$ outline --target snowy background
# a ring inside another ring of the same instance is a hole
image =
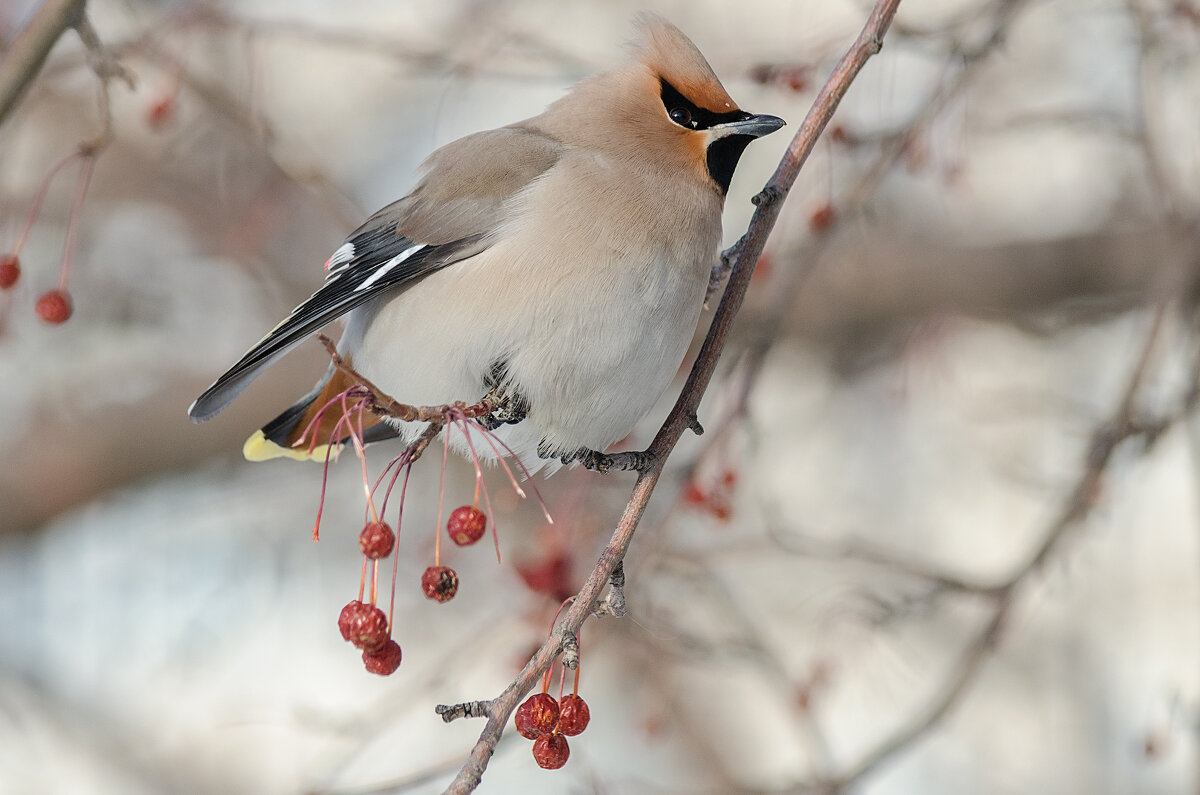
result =
[[[700,418],[710,432],[678,448],[627,559],[631,616],[584,627],[582,689],[593,718],[562,771],[537,770],[525,739],[507,733],[480,792],[777,792],[844,775],[894,740],[895,752],[851,783],[861,793],[1195,793],[1200,692],[1200,548],[1195,420],[1176,409],[1196,377],[1194,270],[1200,259],[1200,8],[1186,2],[906,0],[882,54],[868,65],[835,120],[843,142],[825,138],[794,188]],[[463,586],[447,606],[425,601],[416,583],[433,556],[438,470],[432,457],[416,468],[400,534],[396,626],[405,661],[392,678],[370,676],[336,631],[337,610],[358,592],[363,490],[351,455],[330,470],[321,543],[309,540],[323,476],[320,466],[242,461],[241,440],[306,390],[325,363],[318,345],[299,348],[214,421],[195,427],[184,414],[193,397],[321,281],[320,265],[358,220],[405,192],[423,155],[458,136],[532,116],[580,77],[619,62],[641,7],[666,15],[694,39],[742,107],[787,118],[790,127],[748,149],[728,198],[726,242],[745,229],[751,205],[833,63],[865,19],[866,5],[828,0],[652,3],[261,1],[219,4],[93,0],[94,26],[138,79],[135,92],[113,85],[115,141],[101,157],[83,211],[71,322],[52,328],[35,319],[33,298],[55,284],[75,170],[61,173],[23,255],[23,281],[0,304],[0,793],[439,792],[465,758],[482,725],[440,722],[433,705],[495,696],[546,634],[558,602],[529,576],[564,561],[567,593],[580,585],[627,499],[633,476],[564,472],[538,484],[557,522],[552,528],[490,471],[504,563],[485,544],[451,553]],[[100,126],[82,46],[68,34],[0,135],[0,250],[13,244],[42,175]],[[1118,446],[1087,508],[1039,567],[1027,567],[1087,466],[1087,450],[1145,357],[1135,415],[1173,420],[1151,446],[1136,438]],[[0,42],[11,42],[37,3],[0,4]],[[470,499],[471,467],[451,462],[448,505]],[[1017,575],[998,631],[979,642],[999,602],[991,589]],[[643,446],[670,407],[670,393],[631,441]],[[984,649],[938,720],[922,721]],[[1143,356],[1162,295],[1170,299],[1149,355]],[[840,222],[823,232],[811,219],[830,203]],[[890,146],[897,152],[876,181],[861,182]],[[374,448],[368,462],[377,473],[391,455]],[[169,117],[152,125],[151,108],[166,100]]]

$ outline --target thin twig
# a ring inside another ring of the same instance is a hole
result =
[[[328,352],[335,367],[363,388],[363,397],[367,399],[369,409],[378,415],[409,422],[429,422],[443,426],[458,419],[473,419],[491,413],[492,408],[486,398],[472,404],[461,402],[432,406],[415,406],[398,402],[360,373],[342,357],[329,337],[319,333],[318,339]]]
[[[1084,520],[1094,507],[1100,493],[1100,485],[1117,447],[1124,442],[1143,433],[1146,428],[1169,425],[1194,411],[1196,388],[1189,384],[1187,395],[1176,411],[1158,423],[1147,424],[1137,421],[1136,404],[1158,345],[1168,305],[1164,299],[1157,306],[1144,342],[1112,416],[1095,428],[1085,453],[1081,471],[1057,516],[1043,532],[1042,539],[1026,561],[1006,581],[991,591],[992,611],[985,626],[964,652],[947,684],[925,709],[835,779],[820,782],[812,787],[822,792],[840,792],[866,776],[931,730],[959,700],[973,682],[1002,635],[1003,628],[1012,611],[1015,592],[1037,572],[1071,529]]]

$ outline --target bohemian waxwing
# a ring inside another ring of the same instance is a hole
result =
[[[637,21],[643,36],[632,63],[582,81],[540,115],[502,128],[468,135],[437,150],[423,164],[424,175],[412,192],[370,217],[327,261],[325,283],[196,400],[188,411],[194,422],[206,421],[226,407],[262,370],[337,317],[350,313],[338,350],[357,371],[400,402],[419,406],[478,400],[491,391],[504,397],[505,408],[486,423],[532,470],[540,459],[606,469],[614,460],[598,454],[628,434],[662,394],[679,367],[693,336],[719,246],[724,198],[739,157],[750,141],[783,127],[783,119],[739,110],[694,44],[673,25],[653,15]],[[250,460],[311,457],[309,439],[298,440],[326,402],[354,384],[331,366],[313,390],[248,440],[243,451]],[[424,426],[418,423],[377,424],[366,431],[368,441],[397,436],[411,442]],[[329,410],[314,427],[316,440],[327,442],[341,411]],[[645,462],[635,454],[618,460],[630,468]]]

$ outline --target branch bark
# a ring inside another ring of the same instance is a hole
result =
[[[53,46],[65,31],[82,24],[87,0],[46,0],[11,45],[0,62],[0,126],[17,105],[27,89],[39,72]]]
[[[509,718],[518,703],[562,651],[565,638],[576,635],[584,622],[591,616],[611,573],[620,564],[660,477],[667,458],[684,432],[695,425],[696,410],[713,374],[733,322],[743,302],[755,266],[778,217],[785,197],[848,88],[869,58],[878,52],[901,0],[878,0],[854,44],[837,64],[813,104],[772,177],[754,199],[757,209],[739,246],[730,279],[696,361],[676,403],[648,450],[656,457],[653,468],[640,474],[617,528],[578,595],[547,640],[510,685],[488,704],[488,721],[467,760],[446,791],[452,795],[465,795],[477,787]],[[448,716],[454,707],[438,710]]]

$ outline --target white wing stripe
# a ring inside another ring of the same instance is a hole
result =
[[[350,242],[346,242],[335,251],[326,262],[325,267],[327,271],[335,270],[343,266],[353,259],[355,252],[355,248],[354,244]]]
[[[367,279],[356,287],[354,291],[357,292],[365,289],[384,276],[392,269],[403,262],[422,249],[426,247],[425,244],[418,244],[405,250],[382,265]]]

